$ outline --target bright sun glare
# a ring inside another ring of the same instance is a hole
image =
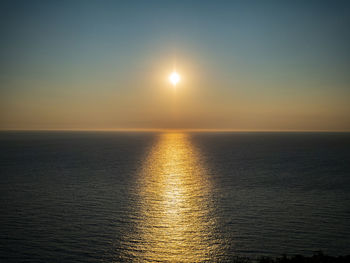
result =
[[[173,86],[176,86],[177,84],[180,80],[180,75],[176,72],[174,71],[169,77],[169,79]]]

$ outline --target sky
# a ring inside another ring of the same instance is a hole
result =
[[[14,1],[1,1],[0,21],[0,129],[4,130],[137,129],[179,129],[259,131],[350,131],[350,3],[346,1],[169,1]],[[181,81],[175,88],[168,82],[168,76],[174,69],[181,75]]]

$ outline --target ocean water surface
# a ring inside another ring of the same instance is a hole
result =
[[[283,253],[309,255],[319,250],[332,255],[350,254],[350,133],[136,133],[108,132],[0,132],[0,262],[228,262],[236,255],[255,257],[263,255],[279,256]]]

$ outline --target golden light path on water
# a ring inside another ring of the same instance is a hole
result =
[[[160,135],[159,140],[153,148],[145,162],[139,178],[138,195],[136,222],[132,232],[125,237],[126,254],[124,258],[128,258],[138,262],[197,262],[214,261],[222,252],[222,240],[215,231],[217,222],[216,221],[210,181],[206,175],[206,170],[199,160],[199,156],[189,139],[189,135],[180,133],[166,133]]]

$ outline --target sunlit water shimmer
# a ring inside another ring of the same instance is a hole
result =
[[[0,137],[0,262],[228,262],[236,255],[250,256],[290,254],[300,253],[307,255],[316,250],[321,250],[332,255],[350,254],[350,133],[124,133],[102,132],[1,132]]]

